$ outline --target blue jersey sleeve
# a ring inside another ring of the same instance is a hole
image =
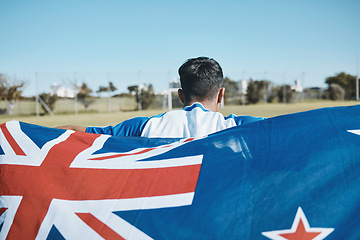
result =
[[[234,120],[238,126],[239,125],[240,125],[252,122],[261,121],[259,120],[263,120],[266,118],[262,117],[258,117],[246,116],[237,116],[233,114],[230,114],[226,119],[230,118],[234,119]]]
[[[99,127],[87,127],[85,131],[89,133],[104,134],[116,136],[141,136],[142,131],[145,125],[149,118],[147,117],[137,117],[125,121],[120,123],[115,126]]]

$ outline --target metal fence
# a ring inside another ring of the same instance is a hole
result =
[[[135,110],[137,106],[135,98],[129,97],[114,97],[110,98],[94,98],[89,106],[88,110],[86,110],[84,105],[79,101],[76,102],[75,99],[58,99],[55,104],[53,110],[52,110],[54,114],[62,114],[80,112],[90,111],[95,112],[107,112],[130,111]],[[22,100],[16,102],[13,111],[13,115],[36,115],[36,104],[35,100]],[[8,103],[4,101],[0,101],[0,114],[8,114]],[[45,110],[39,106],[39,114],[45,114]]]

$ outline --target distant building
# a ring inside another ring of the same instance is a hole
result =
[[[172,88],[178,88],[176,89],[181,88],[180,80],[178,78],[174,78],[173,80],[169,82],[169,86],[170,90]]]
[[[301,85],[301,81],[299,80],[295,80],[295,85],[291,86],[291,89],[296,91],[297,92],[303,92],[303,87]]]
[[[50,94],[52,95],[56,95],[60,97],[69,98],[74,98],[76,94],[75,90],[70,88],[67,88],[56,83],[53,83],[51,86]]]
[[[146,91],[145,92],[149,90],[149,87],[143,84],[139,84],[141,85],[135,86],[137,85],[129,87],[130,94],[134,96],[138,93],[142,91]]]
[[[303,90],[304,94],[304,99],[321,99],[323,96],[325,88],[324,90],[324,88],[316,87],[308,87],[310,88],[306,88]]]
[[[238,88],[240,93],[245,94],[243,95],[247,94],[248,82],[248,81],[244,79],[237,82],[237,84]]]

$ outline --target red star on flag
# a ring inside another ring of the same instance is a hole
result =
[[[304,213],[300,206],[298,209],[291,229],[274,231],[264,232],[262,234],[267,237],[274,240],[321,240],[328,236],[334,229],[332,228],[311,228]]]

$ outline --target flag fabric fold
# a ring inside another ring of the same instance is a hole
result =
[[[0,129],[0,239],[250,239],[292,239],[340,239],[359,240],[360,234],[360,105],[348,107],[326,108],[276,117],[231,128],[199,139],[157,139],[126,137],[116,137],[55,129],[14,121],[3,123]]]

